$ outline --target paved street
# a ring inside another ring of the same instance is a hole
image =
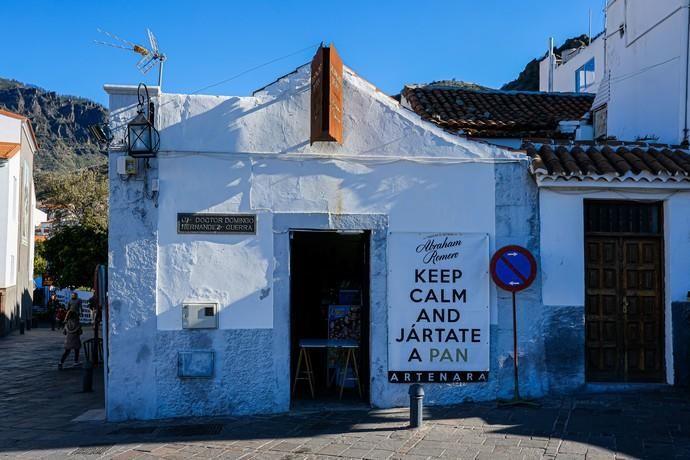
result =
[[[0,458],[119,458],[192,458],[292,459],[341,458],[395,459],[455,458],[460,459],[556,458],[560,460],[618,458],[690,458],[690,398],[687,393],[668,390],[631,395],[613,394],[544,401],[540,408],[498,408],[492,403],[472,404],[428,410],[428,422],[419,430],[407,430],[407,412],[403,410],[382,411],[352,410],[310,411],[306,409],[280,416],[209,419],[179,419],[153,422],[113,423],[73,420],[86,413],[86,418],[98,418],[98,409],[103,408],[102,379],[97,371],[93,394],[80,393],[82,372],[76,369],[58,371],[56,365],[62,346],[62,334],[41,328],[0,339]]]

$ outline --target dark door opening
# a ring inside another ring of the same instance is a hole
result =
[[[335,399],[369,401],[369,254],[370,232],[294,231],[290,234],[291,320],[291,393],[293,399]]]
[[[586,379],[591,382],[664,382],[664,321],[662,208],[660,203],[585,201],[585,281]]]

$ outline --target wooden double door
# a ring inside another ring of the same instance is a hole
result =
[[[591,382],[664,382],[664,305],[662,263],[663,238],[659,235],[643,235],[594,232],[585,236],[585,270],[586,296],[585,300],[586,356],[586,379]]]

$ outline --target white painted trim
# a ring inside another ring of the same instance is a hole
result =
[[[103,88],[106,93],[110,95],[138,95],[138,85],[126,85],[108,84],[104,84]],[[161,92],[159,86],[147,86],[149,96],[158,96]]]
[[[29,127],[30,121],[28,120],[24,120],[21,125],[21,126],[26,138],[28,139],[32,157],[33,157],[38,149],[38,146],[35,141],[35,137],[32,131]]]
[[[661,190],[665,189],[682,190],[690,190],[690,178],[685,177],[681,180],[675,180],[671,178],[665,181],[661,180],[655,181],[639,180],[641,181],[629,180],[623,181],[615,180],[611,181],[603,180],[563,180],[555,180],[551,178],[547,178],[537,177],[537,187],[545,189],[553,188],[564,189],[570,189],[575,191],[592,190],[596,190],[607,191],[607,189],[624,189],[633,191],[638,190]]]
[[[664,343],[666,375],[666,383],[670,384],[674,384],[674,367],[673,344],[672,311],[672,305],[671,294],[672,290],[670,272],[671,274],[671,266],[670,255],[673,248],[671,248],[671,238],[670,231],[671,227],[669,207],[669,200],[664,200],[662,205],[663,219],[663,239],[662,243],[663,251],[663,268],[664,266],[663,279],[664,293],[663,297],[664,307]]]

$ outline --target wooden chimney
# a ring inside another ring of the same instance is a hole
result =
[[[311,129],[310,140],[312,144],[318,141],[343,143],[343,64],[333,44],[328,47],[320,46],[312,61],[311,68]]]

